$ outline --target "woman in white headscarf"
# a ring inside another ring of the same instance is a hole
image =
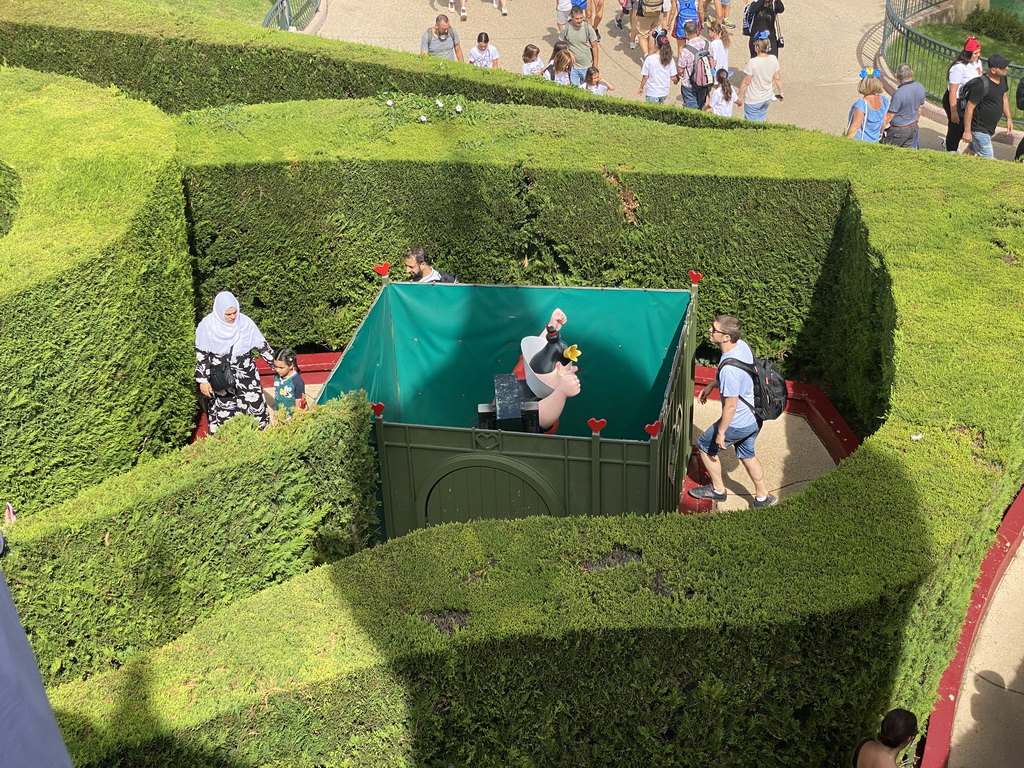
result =
[[[239,303],[231,292],[220,292],[215,298],[213,311],[201,320],[196,331],[196,361],[195,378],[201,392],[209,400],[206,407],[211,433],[236,414],[249,414],[256,418],[262,428],[269,424],[269,413],[252,352],[256,350],[269,364],[273,364],[273,351],[253,320],[239,311]]]

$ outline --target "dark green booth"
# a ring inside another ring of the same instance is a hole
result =
[[[512,518],[533,515],[608,515],[652,513],[677,509],[691,446],[696,285],[691,291],[392,283],[385,285],[320,394],[319,403],[356,389],[364,389],[382,412],[376,419],[376,439],[381,465],[384,535],[392,538],[429,525],[481,518]],[[568,316],[561,338],[579,347],[580,394],[568,400],[555,435],[477,429],[477,407],[494,399],[494,375],[512,372],[519,359],[521,337],[540,334],[555,307]]]

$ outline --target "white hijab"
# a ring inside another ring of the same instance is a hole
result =
[[[224,313],[232,308],[239,309],[239,303],[233,294],[225,291],[217,294],[214,302],[213,311],[201,320],[196,331],[196,349],[222,356],[230,352],[233,356],[245,355],[255,348],[262,346],[266,341],[253,320],[239,311],[233,324],[224,319]]]

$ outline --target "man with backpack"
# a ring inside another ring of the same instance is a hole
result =
[[[704,404],[715,387],[719,388],[722,400],[722,417],[698,438],[697,444],[702,462],[712,480],[710,484],[690,489],[689,494],[695,498],[723,502],[727,499],[719,453],[731,446],[735,448],[737,457],[743,465],[755,487],[755,496],[751,506],[758,508],[776,504],[778,499],[769,493],[764,481],[763,469],[755,454],[754,446],[762,422],[755,411],[760,410],[763,418],[774,418],[780,412],[766,410],[770,386],[758,384],[755,396],[756,359],[747,343],[741,339],[742,323],[737,317],[721,315],[715,318],[710,327],[709,340],[720,347],[722,353],[717,378],[704,387],[700,395],[700,402]],[[777,385],[782,379],[769,363],[775,378],[771,383]],[[783,388],[781,399],[784,407],[785,397]]]
[[[683,23],[686,44],[681,48],[678,59],[678,72],[681,84],[681,93],[684,106],[691,109],[701,110],[705,105],[709,88],[714,84],[714,70],[711,64],[709,42],[698,34],[697,25],[691,21]]]
[[[998,126],[1000,116],[1005,115],[1007,123],[1007,135],[1012,135],[1013,124],[1008,95],[1007,71],[1010,63],[1006,57],[999,54],[993,54],[988,61],[988,70],[981,76],[965,83],[961,86],[958,102],[964,102],[964,131],[962,140],[968,143],[966,153],[989,159],[995,159],[991,140]]]

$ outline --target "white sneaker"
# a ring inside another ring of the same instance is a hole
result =
[[[629,49],[632,50],[636,49],[638,47],[638,43],[635,41],[631,41],[629,45]]]
[[[467,10],[465,6],[461,7],[460,12],[461,21],[466,21],[467,19]]]
[[[493,0],[493,6],[495,9],[499,8],[499,0]]]

